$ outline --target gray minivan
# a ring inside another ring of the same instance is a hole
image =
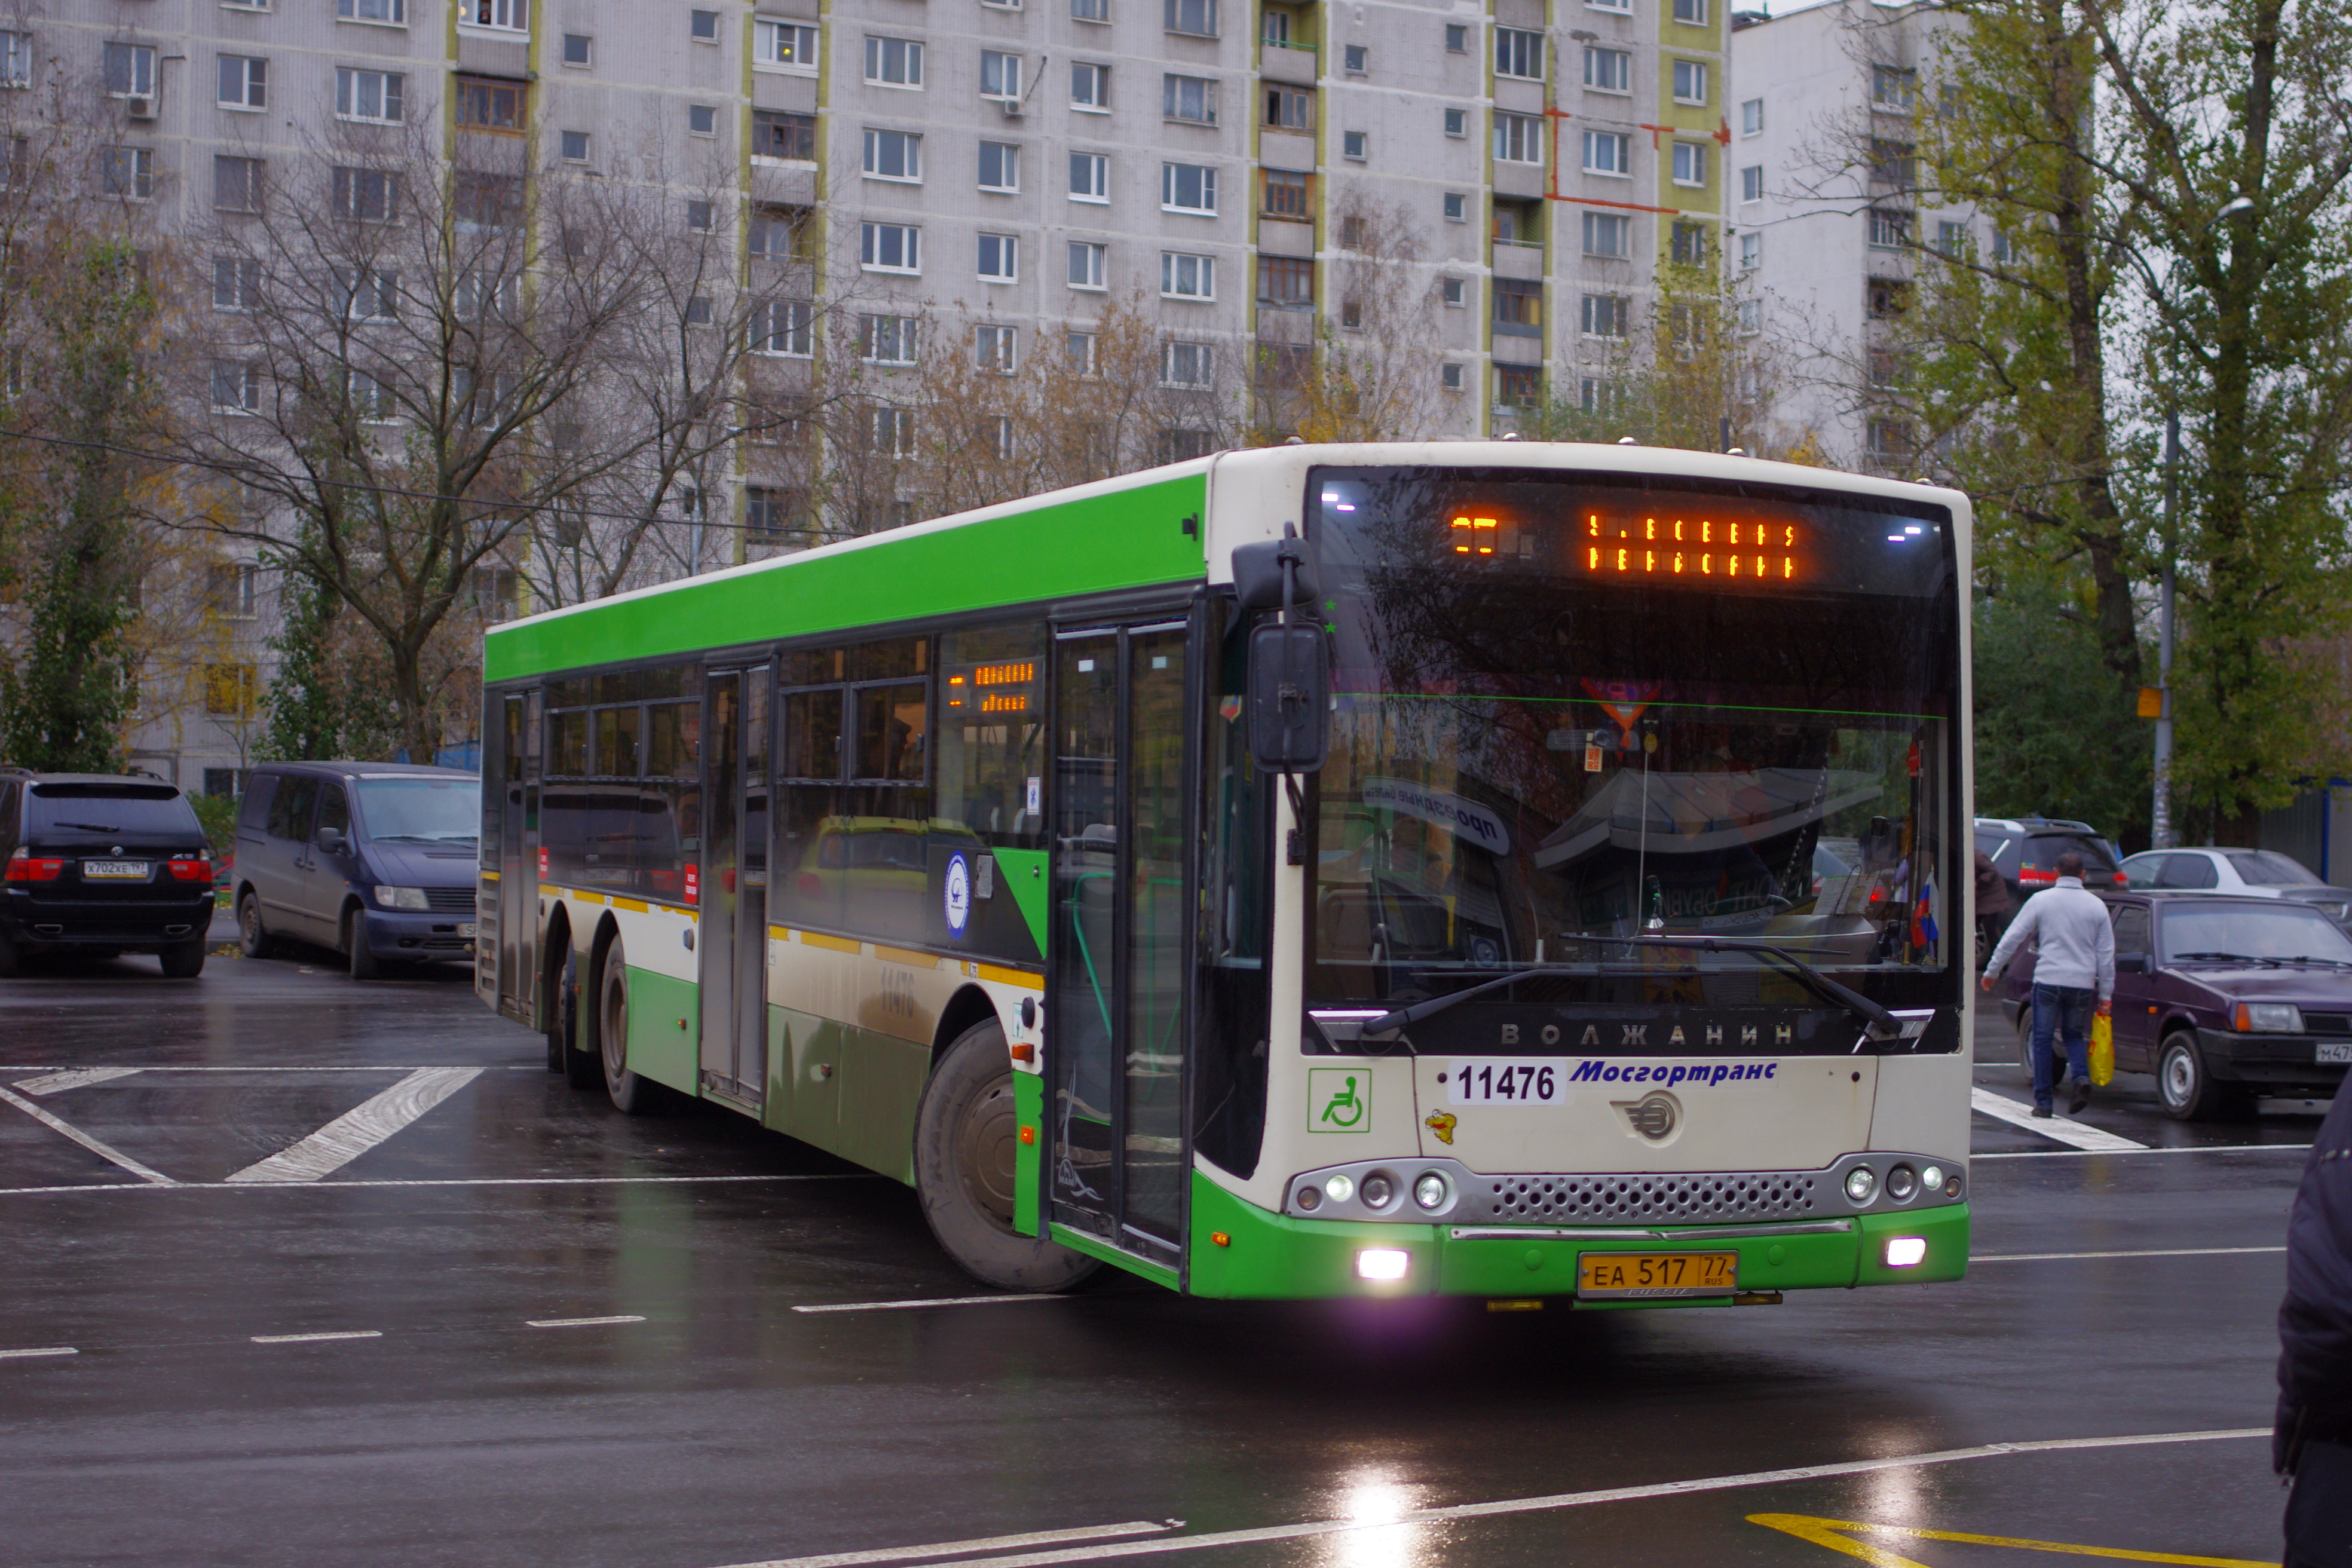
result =
[[[391,763],[331,762],[264,763],[251,774],[238,816],[233,884],[240,944],[247,957],[267,957],[281,937],[334,947],[347,955],[352,979],[379,979],[392,962],[470,958],[474,943],[480,784],[478,775],[453,769]]]

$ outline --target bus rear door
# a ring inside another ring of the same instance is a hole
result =
[[[706,822],[698,881],[700,986],[700,1081],[705,1089],[751,1110],[761,1107],[765,1079],[765,974],[771,667],[745,670],[712,671],[707,679],[704,758]]]

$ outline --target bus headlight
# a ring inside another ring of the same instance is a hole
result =
[[[1367,1174],[1360,1185],[1361,1203],[1367,1207],[1376,1210],[1386,1209],[1396,1195],[1395,1179],[1386,1172],[1375,1172]]]
[[[1907,1163],[1897,1163],[1890,1169],[1886,1181],[1886,1190],[1889,1197],[1898,1202],[1908,1202],[1918,1191],[1918,1176]]]
[[[1929,1164],[1922,1171],[1920,1178],[1923,1190],[1931,1195],[1943,1186],[1946,1175],[1939,1165]]]
[[[1885,1247],[1885,1259],[1889,1268],[1907,1268],[1916,1266],[1923,1262],[1927,1252],[1927,1244],[1924,1238],[1913,1237],[1888,1237]]]
[[[1345,1203],[1354,1194],[1355,1184],[1351,1177],[1344,1173],[1335,1173],[1325,1179],[1324,1191],[1333,1203]]]
[[[1867,1204],[1876,1191],[1877,1178],[1874,1172],[1867,1165],[1859,1165],[1850,1171],[1844,1182],[1844,1191],[1850,1201],[1856,1205]]]
[[[1434,1210],[1444,1205],[1449,1194],[1448,1184],[1444,1176],[1437,1173],[1424,1173],[1416,1182],[1413,1189],[1415,1201],[1423,1209]]]
[[[1410,1256],[1405,1250],[1391,1248],[1365,1248],[1358,1253],[1356,1267],[1359,1277],[1368,1281],[1391,1282],[1404,1279],[1409,1267]]]

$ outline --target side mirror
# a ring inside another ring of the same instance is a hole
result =
[[[2119,953],[2116,960],[2116,967],[2119,973],[2144,973],[2148,970],[2148,960],[2146,952]]]
[[[1231,553],[1236,595],[1243,609],[1269,610],[1283,606],[1285,567],[1291,569],[1290,605],[1312,604],[1320,595],[1314,563],[1304,541],[1292,537],[1236,546]]]
[[[315,840],[319,847],[332,853],[343,853],[347,848],[347,839],[342,830],[332,827],[321,827],[316,832]]]
[[[1328,643],[1320,626],[1266,624],[1251,634],[1247,683],[1249,742],[1255,765],[1265,773],[1319,772],[1328,754],[1331,679]]]

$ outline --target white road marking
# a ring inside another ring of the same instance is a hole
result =
[[[43,1096],[92,1084],[109,1081],[139,1073],[142,1068],[100,1067],[64,1070],[15,1082],[9,1087],[26,1094]]]
[[[842,1173],[602,1177],[542,1176],[505,1178],[404,1179],[327,1181],[310,1183],[247,1183],[238,1186],[239,1191],[387,1188],[458,1188],[558,1185],[617,1185],[829,1181],[837,1180],[891,1180],[872,1172]],[[145,1184],[94,1183],[89,1184],[0,1188],[0,1195],[17,1195],[160,1190]],[[177,1191],[205,1192],[220,1190],[221,1184],[169,1184]]]
[[[0,1088],[0,1100],[15,1106],[51,1129],[112,1163],[139,1176],[153,1186],[169,1186],[179,1184],[65,1122],[43,1108],[5,1088]]]
[[[302,1343],[382,1338],[382,1331],[346,1331],[274,1335],[258,1335],[250,1337],[251,1342],[258,1344]]]
[[[1971,1154],[1970,1162],[2027,1158],[2067,1157],[2096,1152],[2122,1152],[2163,1154],[2210,1153],[2279,1151],[2306,1152],[2313,1146],[2309,1143],[2258,1143],[2254,1144],[2201,1144],[2140,1147],[2127,1150],[2058,1149],[2002,1152]]]
[[[76,1355],[79,1352],[76,1347],[47,1347],[43,1348],[0,1349],[0,1359],[23,1359],[53,1357]]]
[[[1049,1300],[1064,1299],[1061,1295],[1051,1293],[1035,1294],[1004,1294],[955,1298],[922,1299],[870,1302],[793,1306],[792,1310],[800,1313],[828,1313],[915,1310],[930,1308]]]
[[[226,1178],[229,1184],[312,1183],[332,1173],[404,1129],[479,1075],[478,1068],[435,1068],[417,1070],[290,1146]]]
[[[948,1542],[921,1547],[841,1552],[731,1565],[731,1568],[850,1568],[858,1564],[901,1562],[967,1552],[990,1552],[1087,1540],[1102,1540],[1166,1532],[1181,1525],[1182,1521],[1137,1521],[1096,1528],[1059,1530]]]
[[[642,1315],[614,1315],[608,1316],[526,1321],[527,1326],[542,1329],[607,1325],[642,1322],[647,1320]]]
[[[1381,1519],[1323,1521],[1140,1541],[1106,1542],[1093,1546],[1001,1556],[955,1558],[934,1564],[934,1568],[1045,1568],[1049,1565],[1259,1543],[1463,1520],[1547,1511],[1592,1505],[1822,1479],[2014,1455],[2270,1437],[2269,1427],[2096,1437],[2034,1440],[1637,1486],[1416,1510]],[[945,1547],[917,1546],[847,1558],[798,1560],[795,1567],[826,1562],[889,1562],[937,1556]],[[782,1568],[794,1559],[772,1563],[735,1565],[739,1568]]]
[[[2149,1146],[2061,1116],[2033,1118],[2031,1105],[1996,1094],[1980,1087],[1971,1086],[1971,1105],[1975,1110],[2086,1152],[2125,1152],[2143,1150]]]
[[[2188,1257],[2283,1253],[2287,1249],[2283,1246],[2179,1249],[2155,1249],[2011,1255],[1985,1255],[1970,1258],[1970,1263],[2052,1260]]]

